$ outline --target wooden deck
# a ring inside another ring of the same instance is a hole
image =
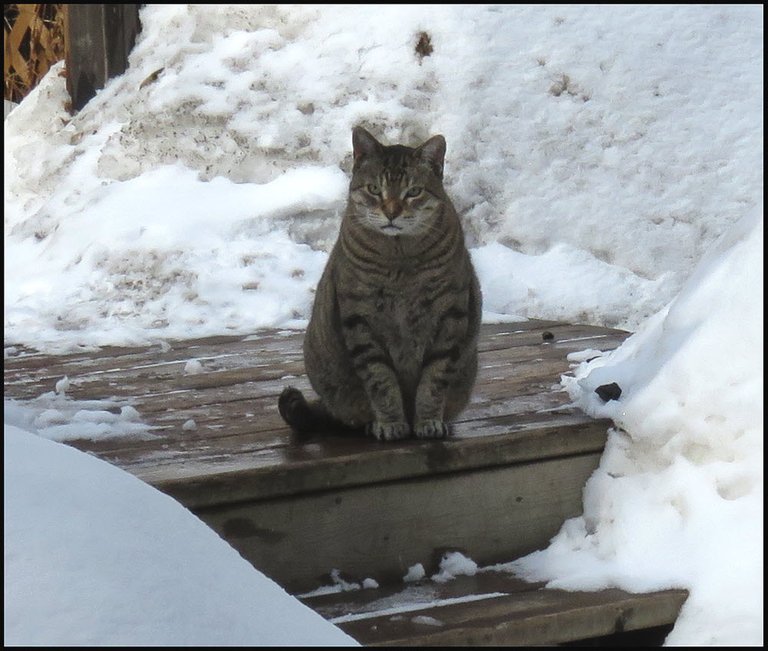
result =
[[[302,332],[262,331],[249,336],[214,337],[139,348],[111,348],[63,356],[49,356],[21,349],[5,359],[5,397],[30,399],[52,390],[65,375],[70,380],[67,396],[74,400],[110,399],[134,407],[152,430],[146,439],[78,440],[70,443],[117,465],[175,498],[202,518],[256,567],[296,594],[330,583],[329,573],[336,569],[352,580],[373,578],[387,590],[403,590],[402,578],[412,564],[422,563],[431,575],[443,550],[459,550],[482,566],[507,561],[546,545],[567,518],[580,514],[583,485],[599,462],[609,422],[593,420],[570,406],[558,383],[560,375],[570,370],[566,354],[588,348],[607,350],[617,347],[629,333],[602,328],[539,321],[483,326],[480,347],[480,372],[473,400],[446,441],[380,442],[370,439],[336,435],[296,442],[277,413],[277,396],[287,383],[308,390],[301,354]],[[612,632],[673,622],[685,594],[675,590],[672,597],[645,600],[660,605],[650,619],[619,617],[615,607],[591,608],[588,622],[603,612],[601,624],[580,629]],[[363,642],[382,645],[409,635],[401,625],[395,632],[382,620],[374,625],[379,637],[366,635],[355,622],[343,625]],[[541,640],[532,644],[580,639],[567,632],[555,636],[489,637],[494,640]],[[489,630],[458,624],[442,628],[454,630],[452,640],[473,639]],[[312,602],[321,613],[336,612],[332,597]],[[499,591],[519,603],[520,586]],[[495,603],[498,612],[510,611],[504,599]],[[371,600],[372,591],[359,591],[362,601]],[[438,634],[433,643],[449,644]]]
[[[613,646],[633,645],[617,643],[618,634],[651,629],[663,629],[653,645],[660,644],[687,596],[683,591],[669,590],[647,594],[630,594],[617,589],[578,593],[543,589],[542,585],[532,585],[502,571],[483,571],[473,576],[460,576],[445,583],[423,581],[411,585],[333,594],[303,599],[307,604],[366,646],[487,646],[551,645],[613,636]]]

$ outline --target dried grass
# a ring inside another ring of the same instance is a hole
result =
[[[4,8],[4,98],[16,102],[20,101],[32,90],[53,64],[65,57],[65,22],[66,4],[6,4]]]

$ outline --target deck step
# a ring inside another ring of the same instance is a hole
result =
[[[211,526],[259,569],[295,593],[313,589],[331,569],[373,577],[382,584],[401,578],[408,567],[444,548],[459,549],[483,565],[510,560],[543,546],[567,518],[580,514],[582,486],[599,462],[609,423],[593,420],[571,406],[559,385],[560,374],[569,371],[568,353],[589,348],[609,350],[618,346],[629,333],[604,328],[539,321],[482,326],[478,381],[473,397],[448,440],[387,442],[337,436],[295,441],[277,413],[277,397],[285,384],[310,388],[302,369],[302,332],[268,331],[246,336],[218,337],[139,348],[116,348],[56,357],[23,350],[5,359],[6,396],[29,399],[51,390],[63,376],[69,377],[68,397],[75,400],[120,399],[133,406],[153,429],[151,439],[77,440],[71,444],[116,464],[178,500]]]
[[[402,578],[414,563],[426,564],[446,550],[460,551],[483,567],[506,562],[545,546],[566,519],[581,514],[583,485],[599,463],[610,423],[589,418],[571,405],[559,385],[560,375],[569,371],[568,353],[587,349],[614,350],[630,333],[598,327],[539,321],[482,326],[478,381],[471,401],[448,440],[384,442],[338,435],[295,440],[277,413],[277,398],[286,383],[309,390],[302,359],[302,333],[272,330],[241,336],[218,337],[53,356],[18,347],[5,353],[5,397],[30,400],[50,391],[66,375],[68,401],[108,400],[133,407],[151,428],[150,435],[133,439],[75,440],[69,443],[123,468],[178,500],[213,528],[257,568],[297,595],[324,585],[334,569],[359,582],[369,577],[388,589],[308,599],[322,613],[362,614],[355,602],[403,590]],[[367,643],[449,644],[446,640],[542,640],[535,644],[607,634],[625,628],[663,625],[673,621],[681,596],[627,595],[614,591],[581,596],[531,588],[507,575],[482,572],[475,577],[462,577],[439,588],[464,601],[444,602],[410,618],[384,613],[339,623]],[[475,602],[466,595],[500,593]]]
[[[369,646],[452,646],[509,645],[520,646],[551,645],[590,639],[673,624],[688,594],[683,590],[669,590],[645,594],[634,594],[615,589],[592,592],[570,592],[544,588],[542,584],[526,583],[505,572],[482,571],[473,576],[460,576],[443,583],[428,580],[391,588],[367,589],[303,598],[304,602],[363,644]]]

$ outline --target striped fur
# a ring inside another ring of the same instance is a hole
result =
[[[480,288],[467,251],[459,218],[444,190],[442,182],[445,142],[442,136],[435,136],[416,149],[399,145],[384,147],[360,126],[353,131],[354,164],[347,205],[338,238],[318,286],[304,345],[305,368],[320,401],[308,403],[296,389],[287,388],[280,400],[280,412],[297,433],[341,427],[363,429],[378,439],[391,440],[414,435],[419,438],[442,438],[448,434],[448,425],[468,403],[477,370],[477,340],[481,314]]]

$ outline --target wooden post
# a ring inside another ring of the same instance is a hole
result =
[[[72,113],[77,112],[94,96],[97,90],[103,88],[109,78],[121,74],[126,70],[128,57],[140,28],[138,13],[139,4],[68,4],[66,19],[66,47],[67,85],[72,101]]]

